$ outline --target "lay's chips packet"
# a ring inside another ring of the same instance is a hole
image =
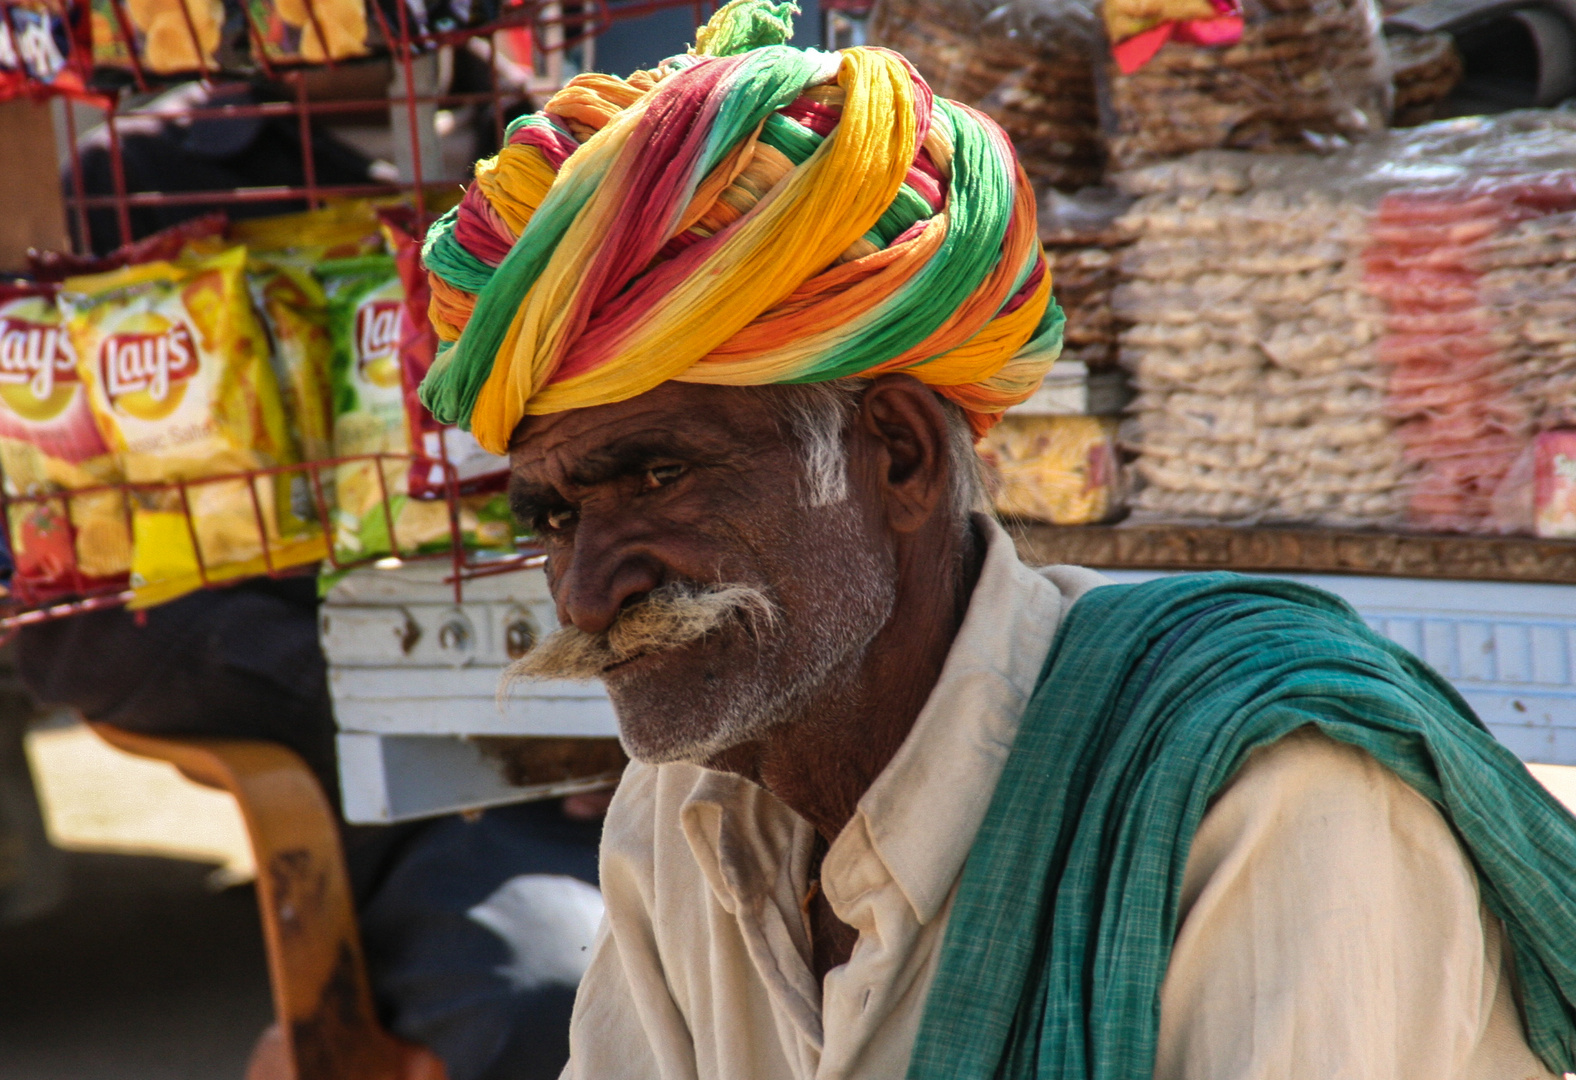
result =
[[[40,496],[112,484],[120,479],[118,465],[98,431],[79,374],[76,354],[60,320],[52,285],[0,285],[0,462],[9,496]],[[130,540],[123,497],[113,490],[12,503],[8,520],[14,555],[16,591],[33,599],[49,599],[127,573],[130,563]]]
[[[412,497],[410,455],[421,455],[406,409],[401,354],[407,331],[406,294],[393,258],[384,254],[324,263],[317,271],[328,299],[329,321],[333,338],[334,441],[336,457],[375,454],[402,455],[378,464],[369,461],[345,463],[336,469],[335,550],[344,560],[356,560],[388,555],[408,555],[445,548],[454,540],[445,488],[435,487],[428,498]],[[513,546],[507,504],[501,493],[463,496],[458,508],[461,542],[469,546]]]
[[[289,434],[279,388],[269,361],[265,335],[252,309],[244,278],[246,249],[237,247],[212,256],[179,262],[152,262],[65,281],[59,296],[91,409],[128,482],[151,485],[187,481],[185,493],[174,487],[143,488],[134,511],[133,581],[141,602],[155,603],[202,585],[204,567],[210,581],[251,575],[322,558],[304,476],[282,473],[269,478],[212,480],[215,476],[291,464],[298,459]]]

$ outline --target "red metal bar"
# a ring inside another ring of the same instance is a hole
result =
[[[210,81],[207,58],[188,5],[189,0],[179,0],[179,7],[198,62],[198,68],[201,81],[206,84]]]
[[[306,88],[306,81],[303,75],[296,73],[293,80],[295,84],[296,94],[297,116],[303,164],[303,172],[309,209],[319,209],[320,201],[317,191],[315,157],[315,151],[311,127],[311,115]]]
[[[116,200],[114,206],[122,245],[130,244],[133,238],[128,205],[126,201],[127,188],[119,135],[116,123],[117,99],[106,112],[105,123],[107,131],[113,190]]]
[[[318,463],[308,463],[310,482],[320,523],[323,529],[328,560],[335,570],[346,569],[339,560],[336,552],[337,546],[336,542],[337,536],[321,482],[320,467]]]
[[[121,590],[112,595],[93,597],[56,604],[42,608],[24,611],[0,619],[0,630],[10,631],[23,626],[36,624],[85,612],[121,606],[133,599],[136,594],[130,590]]]
[[[167,117],[171,119],[222,119],[248,117],[295,116],[302,107],[313,113],[376,112],[387,109],[388,98],[364,98],[308,102],[303,106],[294,101],[280,101],[243,104],[218,104],[164,111],[134,110],[121,114],[122,118]],[[466,93],[420,94],[416,96],[417,102],[447,105],[482,104],[492,100],[493,94],[483,91]]]
[[[110,0],[115,19],[117,31],[126,50],[132,70],[134,80],[139,92],[148,92],[149,85],[142,67],[136,41],[136,37],[122,0]]]
[[[313,0],[303,0],[309,20],[322,48],[324,57],[324,65],[332,70],[335,65],[326,36],[323,32],[322,26]],[[372,7],[378,7],[377,0],[373,0]]]
[[[88,208],[126,206],[169,206],[213,203],[218,205],[300,200],[304,198],[306,189],[297,187],[274,187],[268,188],[237,189],[202,192],[144,192],[130,193],[119,199],[113,196],[86,196],[82,201]],[[395,185],[363,184],[319,186],[316,191],[319,196],[372,196],[393,194],[405,189]]]
[[[402,557],[403,553],[397,540],[394,517],[384,467],[384,454],[375,455],[375,467],[379,485],[381,505],[387,526],[390,550],[390,554],[395,557]]]
[[[439,453],[445,481],[445,490],[449,521],[453,573],[454,601],[457,606],[463,599],[460,577],[464,568],[465,558],[464,538],[460,527],[460,496],[457,470],[449,460],[447,443],[441,432],[437,433]]]
[[[67,99],[62,104],[65,120],[70,162],[71,183],[74,198],[70,200],[77,221],[76,252],[81,255],[91,250],[90,231],[87,209],[84,201],[86,194],[75,116],[75,103]]]
[[[67,495],[61,497],[61,504],[71,558],[71,576],[72,590],[79,593],[87,591],[89,587],[80,563],[78,543],[79,539],[71,497]]]
[[[190,539],[192,540],[194,557],[198,571],[199,580],[205,587],[211,584],[195,523],[191,511],[186,482],[181,481],[176,484]]]
[[[268,529],[256,486],[260,479],[255,477],[248,480],[247,486],[250,494],[255,521],[258,527],[262,553],[267,573],[270,577],[275,576],[276,572],[268,536]],[[278,509],[277,503],[278,493],[276,488],[274,497],[275,503],[275,517],[277,521]],[[266,481],[278,484],[276,480]]]
[[[412,174],[411,183],[415,204],[417,229],[424,229],[427,223],[423,179],[423,167],[421,149],[421,134],[418,121],[417,91],[414,85],[412,55],[412,44],[409,32],[409,14],[405,2],[397,0],[399,35],[398,60],[402,67],[407,117],[407,135],[410,141]],[[379,17],[382,21],[381,5],[374,3],[372,7],[380,12]]]
[[[517,555],[501,558],[495,561],[482,564],[472,563],[467,564],[462,575],[464,580],[473,580],[507,574],[540,567],[546,564],[547,558],[545,554],[523,552]],[[449,583],[456,579],[446,578],[445,583]]]
[[[498,57],[499,53],[498,38],[495,34],[488,37],[488,48],[489,97],[495,133],[494,145],[499,147],[503,145],[505,128],[504,115],[498,77]]]

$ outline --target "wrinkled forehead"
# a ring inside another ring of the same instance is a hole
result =
[[[777,449],[784,444],[785,433],[771,402],[772,387],[730,387],[668,382],[626,401],[526,418],[515,428],[510,447],[511,470],[517,479],[550,484],[586,482],[604,466],[634,455],[650,457],[670,456],[677,460],[727,460]]]

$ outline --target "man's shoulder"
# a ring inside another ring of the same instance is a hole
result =
[[[1067,564],[1054,564],[1029,568],[1034,573],[1051,583],[1063,596],[1064,609],[1069,607],[1086,593],[1097,587],[1113,584],[1112,579],[1095,570],[1080,566]]]

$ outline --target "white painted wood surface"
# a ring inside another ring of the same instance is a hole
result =
[[[393,568],[356,570],[332,587],[320,612],[320,636],[329,664],[329,680],[336,714],[344,813],[352,822],[388,822],[567,793],[569,787],[518,788],[504,781],[498,764],[467,740],[476,736],[616,737],[613,709],[600,683],[545,682],[519,684],[500,702],[497,689],[505,667],[557,621],[541,570],[533,569],[467,582],[456,605],[446,562],[422,562]]]

